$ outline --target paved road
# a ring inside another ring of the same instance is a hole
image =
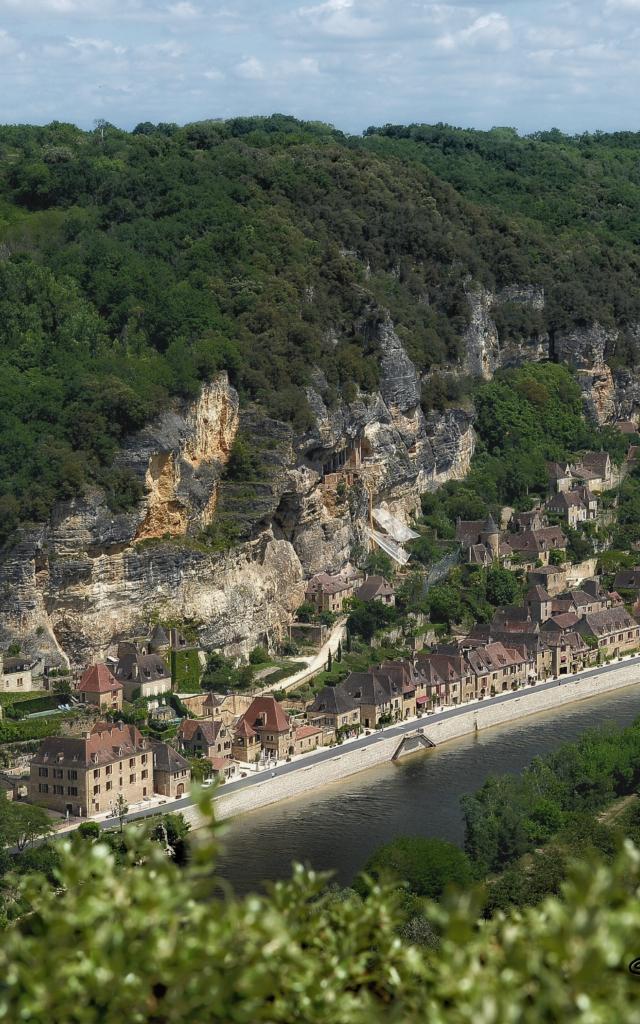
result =
[[[475,702],[446,709],[431,715],[390,726],[348,743],[344,748],[345,752],[370,746],[390,737],[401,737],[405,734],[433,723],[466,714],[481,702]],[[286,762],[271,771],[262,771],[232,782],[225,783],[219,795],[225,797],[234,792],[260,784],[275,776],[280,777],[335,758],[340,755],[341,747],[324,748],[298,761]],[[578,679],[608,674],[635,664],[640,665],[640,655],[608,665],[587,670],[572,676],[565,676],[516,691],[509,691],[483,700],[482,706],[498,704],[519,699],[532,688],[537,692],[570,684]],[[177,811],[192,804],[189,796],[164,806],[133,812],[126,819],[133,820],[166,811]],[[113,828],[113,819],[108,819],[100,824],[104,828]]]

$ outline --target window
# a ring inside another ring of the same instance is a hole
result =
[[[54,785],[53,788],[53,793],[57,795],[63,795],[64,793],[64,787],[61,785]]]
[[[129,767],[131,768],[135,767],[135,757],[134,759],[133,757],[129,759]]]
[[[17,680],[17,686],[20,688],[24,687],[23,686],[23,681],[22,677],[19,677]]]
[[[48,793],[49,789],[48,784],[44,784],[40,783],[38,787],[38,791],[41,793]]]
[[[112,774],[112,765],[108,765],[105,769],[105,773],[108,777],[109,776]]]
[[[94,769],[93,773],[93,777],[96,778],[98,778],[100,774],[100,769],[98,768],[99,769]]]
[[[63,770],[54,768],[53,771],[53,777],[59,779],[63,778]]]
[[[48,768],[44,767],[39,767],[38,773],[40,777],[48,777]]]
[[[134,784],[136,780],[136,776],[135,774],[131,774],[129,777],[129,782],[130,784]]]
[[[146,769],[142,770],[141,777],[144,781],[145,780],[148,778],[148,771],[149,770]]]
[[[106,790],[109,791],[112,789],[112,785],[113,785],[112,781],[107,781],[106,784]]]
[[[74,786],[70,786],[68,787],[67,788],[67,795],[77,796],[78,794],[78,788]]]
[[[77,779],[77,770],[68,770],[67,775],[68,779],[73,780]]]
[[[141,763],[144,765],[147,764],[148,755],[147,754],[143,754],[141,759]]]
[[[100,793],[100,786],[98,785],[94,785],[93,790],[93,794],[94,796]]]

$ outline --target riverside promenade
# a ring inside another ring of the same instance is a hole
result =
[[[444,708],[433,714],[405,721],[348,741],[341,745],[319,750],[272,769],[249,774],[244,778],[225,783],[217,792],[215,799],[216,817],[221,820],[309,792],[390,760],[404,735],[420,730],[434,746],[474,732],[605,693],[640,683],[640,656],[633,656],[605,666],[586,670],[576,675],[562,677],[459,706]],[[127,820],[134,820],[163,811],[181,811],[194,828],[202,824],[201,817],[189,796],[155,808],[131,813]],[[101,822],[102,827],[113,827],[113,819]]]

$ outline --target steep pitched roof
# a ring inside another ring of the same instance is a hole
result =
[[[291,726],[290,719],[276,699],[269,696],[259,696],[254,699],[249,707],[241,717],[255,730],[263,728],[273,732],[288,732]]]
[[[172,773],[189,769],[189,762],[179,753],[173,748],[167,744],[162,742],[153,742],[152,746],[154,762],[154,767],[160,771]]]
[[[595,636],[600,637],[605,636],[614,632],[636,628],[638,624],[634,618],[622,607],[615,607],[585,615],[581,621],[581,625]]]
[[[356,598],[361,601],[369,601],[381,596],[394,596],[394,588],[383,576],[375,575],[367,578],[359,589],[355,593]]]
[[[326,686],[316,694],[315,698],[311,705],[307,709],[309,713],[317,714],[322,713],[333,715],[341,715],[357,709],[358,706],[349,694],[339,685],[334,687],[330,686]]]
[[[215,743],[223,723],[219,720],[201,719],[183,719],[178,729],[178,736],[182,741],[190,743],[198,732],[209,746]]]
[[[95,664],[86,669],[77,687],[78,691],[97,693],[107,693],[123,689],[122,684],[116,680],[106,665],[102,664]]]

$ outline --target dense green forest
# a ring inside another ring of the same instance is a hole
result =
[[[278,115],[176,126],[141,124],[130,134],[107,124],[87,133],[67,124],[0,127],[0,511],[3,537],[20,522],[45,518],[54,500],[77,494],[91,481],[108,484],[114,507],[124,506],[139,493],[133,481],[107,472],[121,439],[165,407],[171,396],[192,396],[211,373],[226,368],[244,403],[255,401],[270,415],[304,431],[312,422],[303,389],[316,365],[327,375],[327,402],[377,388],[378,370],[374,329],[385,308],[390,310],[406,348],[420,370],[459,363],[468,312],[465,290],[473,280],[494,289],[516,282],[543,286],[549,302],[545,314],[507,303],[496,312],[503,337],[528,335],[594,319],[621,327],[620,344],[608,355],[613,363],[636,364],[632,325],[640,319],[637,246],[640,220],[639,134],[567,138],[556,133],[522,140],[506,129],[481,134],[442,127],[368,130],[364,138],[348,137],[328,126]],[[427,411],[447,399],[430,385],[423,396]]]

